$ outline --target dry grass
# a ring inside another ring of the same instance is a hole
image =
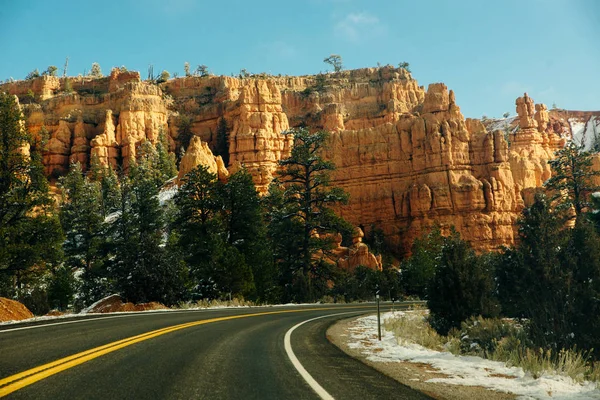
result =
[[[397,318],[389,319],[385,321],[384,326],[386,330],[393,332],[399,343],[416,343],[424,347],[440,351],[444,350],[444,346],[446,338],[438,334],[426,321],[427,311],[420,309],[415,309],[402,314]]]
[[[191,302],[181,303],[177,307],[181,309],[202,308],[230,307],[244,307],[257,306],[254,302],[248,300],[242,299],[234,298],[231,300],[222,300],[212,299],[214,300],[203,299],[195,302]]]
[[[596,382],[600,382],[600,363],[594,363],[590,361],[588,353],[574,349],[562,349],[558,353],[550,351],[538,350],[526,347],[523,342],[523,334],[522,327],[514,325],[506,330],[506,335],[498,340],[494,338],[494,349],[484,350],[480,347],[476,352],[481,357],[503,362],[508,366],[520,367],[537,379],[545,374],[550,373],[568,376],[579,383],[585,380]],[[427,323],[427,310],[418,309],[398,314],[396,318],[386,320],[384,324],[385,329],[394,333],[399,343],[415,343],[427,348],[438,351],[448,351],[456,355],[474,355],[473,351],[468,351],[469,346],[465,346],[464,339],[468,338],[470,344],[478,339],[473,336],[474,330],[465,326],[460,330],[453,330],[449,336],[441,336]],[[497,326],[503,324],[511,324],[511,321],[492,321],[478,318],[478,324],[483,327]],[[488,332],[483,340],[490,340]],[[489,329],[479,329],[483,332]]]

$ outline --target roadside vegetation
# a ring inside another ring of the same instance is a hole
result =
[[[399,273],[387,263],[384,272],[361,267],[352,272],[339,269],[327,255],[336,245],[334,238],[339,232],[350,241],[354,227],[333,213],[332,207],[348,198],[342,190],[330,186],[329,174],[336,166],[320,157],[327,140],[327,133],[299,129],[285,133],[293,136],[295,143],[290,158],[281,161],[281,171],[265,197],[259,197],[249,172],[242,169],[223,182],[201,164],[184,177],[178,190],[172,189],[177,171],[177,159],[168,149],[167,137],[162,133],[156,143],[142,142],[136,150],[137,158],[126,163],[118,156],[116,165],[107,166],[94,156],[88,165],[72,164],[67,175],[58,179],[58,193],[51,195],[41,162],[46,138],[31,136],[22,129],[22,116],[14,97],[0,93],[0,296],[19,300],[39,316],[51,310],[80,310],[108,295],[119,294],[124,301],[136,303],[157,301],[166,305],[188,307],[225,304],[271,304],[293,302],[341,302],[373,299],[379,287],[383,297],[399,297]],[[218,152],[226,154],[227,122],[220,119]],[[367,239],[381,242],[382,236],[374,229]],[[179,127],[190,141],[189,125],[183,121]],[[378,242],[376,251],[384,251],[385,246]],[[165,187],[171,187],[171,196],[165,196]],[[98,66],[93,74],[101,74]]]
[[[402,281],[405,292],[427,300],[427,312],[422,310],[387,323],[388,330],[394,331],[399,340],[407,340],[435,350],[445,349],[455,354],[479,356],[521,367],[537,378],[547,370],[567,375],[578,381],[585,380],[599,381],[600,375],[598,361],[600,357],[600,236],[599,198],[594,195],[599,189],[592,182],[598,172],[592,170],[591,155],[573,143],[568,143],[550,163],[554,174],[536,195],[533,204],[524,210],[518,222],[518,238],[516,246],[494,253],[477,254],[454,230],[443,236],[438,225],[413,243],[412,256],[402,262]]]

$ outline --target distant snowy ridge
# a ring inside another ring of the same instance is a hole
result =
[[[592,150],[596,142],[600,136],[600,118],[596,116],[590,116],[587,120],[580,118],[569,118],[568,120],[571,130],[572,136],[572,140],[576,143],[583,146],[586,151]]]

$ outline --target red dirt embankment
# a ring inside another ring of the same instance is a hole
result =
[[[17,321],[34,317],[33,313],[24,305],[17,301],[6,298],[0,297],[0,322],[13,321],[13,320]]]
[[[123,304],[121,297],[118,295],[111,295],[95,303],[84,312],[89,313],[108,313],[115,312],[138,311],[167,309],[169,308],[160,303],[154,302],[135,304],[128,302]]]

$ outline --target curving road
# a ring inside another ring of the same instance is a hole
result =
[[[376,310],[372,305],[274,307],[189,311],[135,313],[65,320],[25,325],[6,325],[0,327],[0,397],[19,399],[336,399],[425,399],[429,397],[400,384],[343,353],[326,339],[325,331],[335,320]]]

